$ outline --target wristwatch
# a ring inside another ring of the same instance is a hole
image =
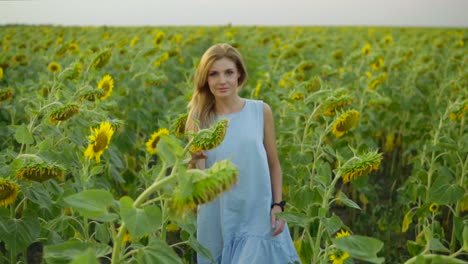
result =
[[[284,201],[282,201],[278,203],[273,203],[271,206],[271,210],[275,205],[280,206],[280,207],[283,213],[284,211],[284,206],[286,205],[286,201],[282,200]]]

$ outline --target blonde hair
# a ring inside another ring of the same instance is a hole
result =
[[[209,71],[214,62],[223,58],[228,58],[235,64],[240,76],[238,80],[238,87],[241,88],[245,83],[248,76],[244,62],[242,57],[238,50],[228,44],[222,43],[224,44],[216,44],[210,47],[202,56],[194,76],[194,91],[191,100],[188,105],[189,111],[186,126],[186,130],[195,132],[199,129],[207,128],[213,123],[215,114],[214,112],[215,98],[209,88],[207,80]],[[199,126],[197,125],[195,120],[199,120]]]

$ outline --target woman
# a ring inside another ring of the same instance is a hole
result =
[[[195,120],[199,120],[199,128],[206,128],[223,118],[229,118],[229,124],[224,141],[216,148],[205,153],[194,153],[191,164],[203,169],[208,168],[218,161],[229,159],[239,168],[239,182],[230,190],[208,204],[200,205],[198,209],[198,225],[197,234],[199,242],[210,251],[216,263],[229,264],[253,263],[258,264],[284,264],[299,261],[286,224],[283,220],[277,219],[275,215],[285,209],[282,200],[282,173],[277,153],[272,112],[268,105],[260,101],[241,98],[238,93],[247,80],[247,73],[245,65],[239,51],[227,44],[216,44],[205,52],[197,68],[194,79],[195,85],[193,97],[189,105],[189,116],[186,126],[188,130],[195,131],[199,129]],[[211,263],[199,254],[197,258],[199,264]]]

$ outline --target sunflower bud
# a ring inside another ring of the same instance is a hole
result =
[[[355,157],[354,156],[353,160],[347,163],[340,169],[342,174],[342,178],[345,184],[357,178],[368,174],[379,169],[382,157],[382,154],[376,151],[374,152],[369,152],[361,156]]]
[[[105,50],[99,54],[93,59],[92,64],[95,69],[99,69],[102,68],[109,62],[112,55],[112,50],[108,49],[109,50]]]
[[[80,101],[83,99],[93,102],[97,99],[95,98],[103,98],[106,93],[106,91],[102,89],[90,89],[81,93],[80,97]]]
[[[455,106],[453,111],[450,114],[450,120],[461,120],[466,113],[468,113],[468,100],[467,100],[461,104]]]
[[[192,153],[201,151],[206,150],[210,150],[215,148],[221,144],[225,137],[229,121],[226,119],[222,119],[215,125],[207,129],[200,130],[195,136],[192,142],[190,149]]]
[[[188,116],[188,113],[183,114],[179,115],[175,121],[172,129],[174,135],[179,138],[184,136],[185,134],[185,127]]]
[[[323,108],[323,114],[327,116],[332,116],[337,112],[335,111],[340,110],[345,107],[351,105],[352,101],[352,98],[348,95],[344,95],[338,98],[333,97],[329,99],[324,103]]]
[[[77,104],[67,104],[55,110],[50,114],[49,119],[51,124],[55,124],[59,121],[64,121],[69,119],[76,114],[79,113],[79,108]]]
[[[64,170],[60,167],[55,165],[41,164],[30,164],[23,167],[17,171],[16,176],[19,179],[27,179],[33,181],[42,182],[50,179],[63,180],[64,174]]]
[[[70,80],[74,80],[78,79],[82,72],[82,64],[80,63],[75,63],[70,71],[67,72],[65,78]]]
[[[10,87],[8,87],[8,88],[0,90],[0,103],[6,101],[11,100],[13,98],[14,94],[14,90]]]
[[[336,137],[340,137],[351,130],[351,129],[355,128],[359,120],[359,116],[360,116],[359,112],[355,110],[348,110],[348,111],[339,116],[333,125],[332,132]]]
[[[19,186],[16,184],[12,182],[3,180],[0,180],[0,207],[6,207],[15,202],[16,199],[19,191]]]
[[[171,206],[178,214],[183,215],[187,212],[197,207],[197,205],[206,203],[213,200],[222,193],[230,189],[238,181],[237,174],[238,176],[238,171],[235,165],[231,161],[226,160],[215,163],[211,168],[202,171],[197,169],[187,171],[187,176],[192,181],[193,187],[192,192],[182,194],[180,188],[177,188],[174,192],[174,197]]]

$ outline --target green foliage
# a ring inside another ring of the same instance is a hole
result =
[[[10,207],[0,209],[0,262],[12,263],[26,262],[25,252],[32,243],[43,243],[45,263],[96,263],[101,258],[109,258],[118,263],[193,263],[195,252],[212,259],[211,254],[196,241],[196,221],[192,211],[183,220],[170,207],[176,189],[185,197],[194,192],[195,172],[185,169],[189,158],[187,136],[182,135],[187,104],[193,91],[193,74],[202,52],[215,42],[230,42],[244,55],[249,72],[249,80],[240,92],[241,96],[262,100],[269,104],[275,116],[277,146],[283,173],[284,199],[288,201],[286,212],[278,215],[287,222],[303,263],[326,263],[334,249],[349,250],[350,257],[346,262],[402,263],[461,263],[468,250],[467,206],[468,164],[467,98],[466,29],[295,27],[243,27],[223,26],[206,28],[186,27],[78,28],[35,26],[3,26],[0,32],[0,66],[4,72],[0,86],[0,177],[19,184],[20,190]],[[108,149],[104,150],[99,164],[82,156],[89,142],[90,128],[108,120],[116,130]],[[30,163],[53,164],[64,168],[64,180],[48,179],[39,183],[16,178],[17,170]],[[345,184],[342,180],[343,168],[352,169],[355,161],[370,150],[382,157],[379,167],[358,173]],[[351,108],[359,112],[359,122],[355,128],[339,138],[332,135],[333,120]],[[181,137],[163,136],[157,143],[155,156],[145,152],[145,143],[157,128],[170,128]],[[49,119],[53,111],[67,105],[76,106],[80,114],[52,125]],[[106,73],[114,77],[115,87],[107,99],[99,100],[98,83]],[[352,231],[352,236],[335,239],[333,234],[342,229]],[[52,74],[46,67],[56,61],[62,70]],[[163,30],[167,36],[154,46],[154,35]],[[180,231],[168,232],[168,223],[176,223]],[[365,56],[362,50],[367,43],[371,52]],[[132,240],[123,240],[128,231]],[[182,36],[179,42],[174,40],[176,35]],[[78,45],[78,49],[70,49],[71,44]],[[438,210],[430,211],[434,203]],[[0,200],[8,195],[0,193]]]

